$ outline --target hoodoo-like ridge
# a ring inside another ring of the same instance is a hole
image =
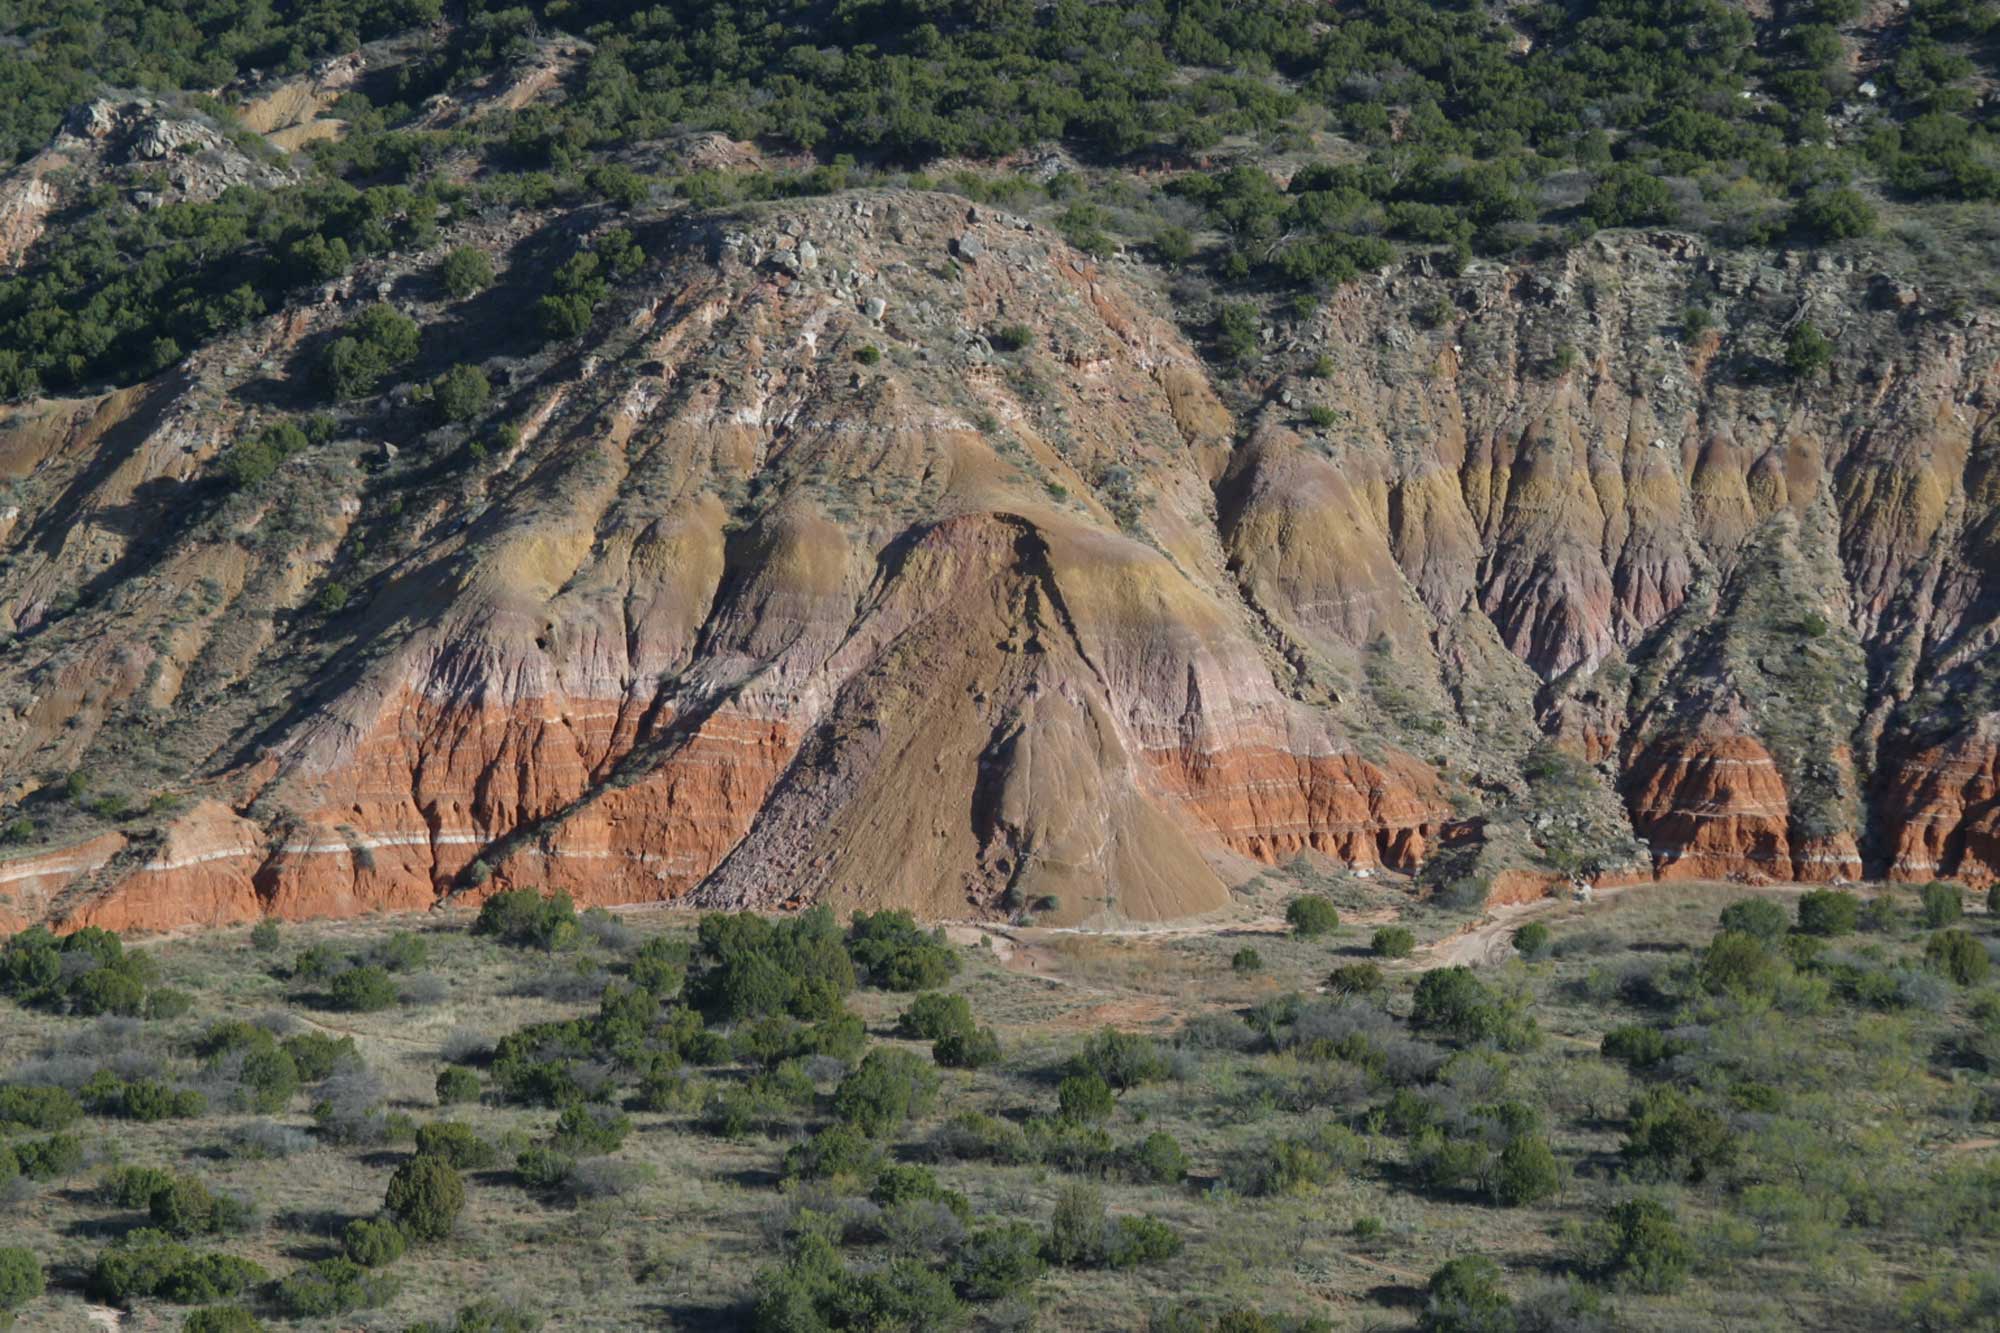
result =
[[[651,258],[601,312],[580,356],[526,363],[502,387],[518,427],[469,470],[362,439],[332,442],[275,492],[218,495],[211,462],[258,423],[255,393],[364,301],[353,282],[127,391],[0,414],[0,473],[15,484],[1,527],[0,608],[17,637],[0,670],[0,773],[12,795],[106,771],[171,796],[151,833],[88,824],[0,863],[0,921],[135,928],[414,909],[508,885],[564,889],[585,903],[906,905],[936,916],[1042,907],[1053,919],[1168,918],[1216,908],[1247,865],[1312,851],[1354,866],[1414,871],[1479,837],[1461,798],[1476,792],[1523,830],[1529,875],[1620,873],[1789,879],[1992,877],[2000,866],[2000,736],[1986,661],[1996,638],[1996,329],[1990,317],[1926,314],[1874,299],[1871,276],[1809,255],[1710,255],[1683,235],[1607,234],[1547,264],[1365,278],[1291,331],[1320,364],[1234,412],[1146,287],[1029,223],[946,194],[880,190],[664,220],[638,237]],[[1692,282],[1743,327],[1811,314],[1840,335],[1827,381],[1798,387],[1663,328]]]

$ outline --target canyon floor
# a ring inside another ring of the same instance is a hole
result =
[[[415,1122],[459,1121],[494,1149],[465,1175],[466,1206],[447,1240],[412,1247],[362,1308],[291,1318],[277,1288],[250,1287],[241,1302],[284,1327],[402,1329],[490,1297],[561,1329],[729,1329],[759,1318],[758,1292],[815,1225],[840,1229],[856,1270],[904,1259],[950,1274],[971,1230],[1017,1220],[1041,1233],[1066,1192],[1087,1181],[1116,1217],[1153,1217],[1179,1238],[1176,1258],[1134,1266],[1058,1265],[998,1300],[964,1302],[937,1328],[1208,1329],[1227,1312],[1259,1311],[1271,1329],[1440,1327],[1426,1282],[1453,1258],[1486,1255],[1526,1327],[1669,1329],[1949,1327],[2000,1250],[1983,1220],[2000,1182],[1971,1065],[2000,993],[1939,975],[1914,892],[1884,887],[1860,934],[1768,941],[1749,982],[1722,978],[1717,915],[1751,897],[1794,916],[1804,891],[1692,882],[1465,914],[1423,909],[1365,883],[1330,884],[1302,865],[1267,875],[1204,921],[1115,930],[967,922],[942,929],[959,969],[944,986],[999,1037],[1001,1059],[980,1069],[944,1069],[937,1099],[881,1138],[889,1161],[925,1166],[965,1203],[963,1222],[871,1202],[867,1174],[803,1178],[789,1157],[839,1114],[855,1054],[773,1063],[754,1056],[756,1021],[710,1023],[723,1040],[680,1072],[670,1094],[615,1085],[598,1103],[630,1115],[629,1135],[558,1187],[532,1187],[515,1157],[551,1139],[556,1110],[518,1101],[491,1059],[496,1041],[529,1025],[608,1012],[650,940],[684,941],[701,975],[695,915],[657,906],[591,916],[577,945],[551,954],[473,933],[469,910],[132,939],[193,1007],[174,1020],[89,1019],[0,1002],[0,1085],[78,1085],[99,1068],[207,1091],[210,1109],[195,1119],[82,1121],[83,1160],[57,1180],[9,1189],[6,1238],[43,1256],[50,1293],[22,1312],[26,1328],[177,1328],[181,1310],[146,1298],[119,1310],[92,1293],[96,1264],[147,1218],[107,1200],[104,1182],[122,1165],[184,1173],[251,1206],[244,1230],[189,1242],[251,1259],[275,1279],[340,1255],[345,1227],[377,1213]],[[1639,1152],[1641,1101],[1662,1070],[1599,1054],[1609,1030],[1664,1030],[1676,1074],[1719,1089],[1730,1149],[1698,1171]],[[236,1108],[238,1071],[195,1052],[223,1020],[353,1040],[352,1064],[261,1114]],[[1425,1119],[1477,1144],[1499,1105],[1531,1121],[1558,1169],[1545,1196],[1506,1204],[1493,1195],[1494,1159],[1443,1169]],[[1055,1131],[1058,1084],[1110,1029],[1133,1035],[1159,1061],[1095,1121]],[[1664,1204],[1681,1245],[1674,1280],[1654,1291],[1607,1259],[1607,1216],[1635,1196]],[[1492,1001],[1533,1031],[1473,1042],[1420,1021],[1422,977],[1461,964]],[[337,1009],[306,969],[396,956],[401,1001],[374,1013]],[[913,996],[865,986],[847,997],[873,1048],[928,1052],[897,1023]],[[1329,935],[1302,939],[1285,920],[1300,895],[1335,903],[1343,919]],[[1130,1164],[1137,1145],[1162,1133],[1186,1158],[1168,1179],[1143,1179]],[[433,1084],[449,1062],[480,1070],[481,1100],[440,1108]],[[1268,1165],[1292,1145],[1315,1144],[1329,1164],[1273,1186]],[[353,1113],[389,1126],[369,1142],[333,1130]],[[2000,945],[1974,901],[1955,928]],[[1409,929],[1409,955],[1385,958],[1376,931]],[[772,1096],[774,1069],[808,1080],[789,1102]],[[1530,922],[1550,928],[1546,942],[1514,934]],[[1888,997],[1860,977],[1893,976]],[[731,1122],[729,1096],[755,1105]]]

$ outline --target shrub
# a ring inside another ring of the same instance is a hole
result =
[[[249,1208],[237,1199],[212,1193],[202,1180],[187,1176],[171,1176],[167,1182],[154,1188],[148,1200],[148,1211],[154,1226],[179,1239],[243,1230],[249,1220]]]
[[[495,276],[491,261],[483,251],[469,246],[453,249],[439,265],[439,278],[448,293],[455,299],[465,299],[490,286]]]
[[[1296,937],[1304,939],[1319,938],[1338,929],[1340,920],[1338,911],[1330,901],[1314,895],[1302,895],[1290,900],[1284,917]]]
[[[1719,923],[1721,930],[1747,936],[1768,944],[1774,943],[1784,935],[1789,925],[1788,915],[1778,903],[1763,898],[1747,898],[1731,904],[1723,909]]]
[[[1465,1256],[1446,1263],[1429,1279],[1425,1309],[1418,1326],[1429,1333],[1497,1333],[1514,1328],[1511,1312],[1512,1302],[1500,1285],[1500,1269],[1492,1260],[1482,1256]]]
[[[485,409],[491,399],[491,386],[484,372],[475,366],[455,364],[430,384],[432,414],[439,424],[452,424],[472,420]]]
[[[786,1150],[781,1171],[786,1179],[821,1180],[844,1177],[863,1182],[872,1180],[881,1168],[881,1151],[867,1135],[852,1125],[836,1124],[820,1130],[807,1140]]]
[[[1344,964],[1336,968],[1329,974],[1326,985],[1329,991],[1336,995],[1363,995],[1381,992],[1387,989],[1387,979],[1379,966],[1373,963]]]
[[[908,911],[885,911],[876,913],[856,913],[849,926],[847,949],[855,965],[865,971],[874,985],[894,991],[915,991],[936,988],[958,972],[959,961],[940,931],[923,932]]]
[[[1518,1049],[1531,1044],[1535,1038],[1532,1020],[1503,1006],[1495,995],[1465,966],[1457,966],[1425,972],[1416,989],[1410,1023],[1417,1028],[1441,1031],[1467,1042],[1493,1041],[1505,1049]]]
[[[12,1313],[41,1296],[45,1288],[45,1277],[39,1261],[32,1251],[15,1247],[0,1247],[0,1326],[12,1320]]]
[[[25,1130],[55,1131],[68,1128],[83,1117],[83,1107],[75,1096],[64,1088],[26,1085],[0,1085],[0,1133],[15,1133]]]
[[[1922,922],[1927,929],[1937,930],[1956,924],[1963,916],[1963,895],[1956,885],[1934,881],[1924,885],[1920,894]]]
[[[275,1045],[250,1050],[244,1057],[239,1074],[243,1098],[248,1109],[263,1113],[274,1113],[286,1108],[301,1086],[296,1061],[291,1052]]]
[[[1530,922],[1516,929],[1512,934],[1511,941],[1515,949],[1524,959],[1535,960],[1546,956],[1551,947],[1551,932],[1546,924],[1539,922]]]
[[[1803,321],[1793,328],[1787,339],[1784,352],[1784,365],[1795,380],[1808,380],[1817,378],[1831,362],[1833,349],[1830,341],[1812,323]]]
[[[1234,971],[1245,974],[1258,972],[1263,969],[1264,963],[1261,954],[1253,947],[1246,946],[1239,949],[1232,955],[1231,966]]]
[[[990,336],[989,342],[997,350],[1010,353],[1024,350],[1032,346],[1034,341],[1034,331],[1024,324],[1008,324],[995,329]]]
[[[498,1161],[498,1152],[492,1145],[479,1137],[469,1125],[451,1121],[437,1121],[421,1126],[416,1133],[415,1150],[417,1155],[435,1158],[458,1170],[474,1170],[490,1168]]]
[[[1415,947],[1415,937],[1413,932],[1403,927],[1388,926],[1377,929],[1371,937],[1371,952],[1380,957],[1397,959],[1410,957]]]
[[[835,1114],[875,1138],[894,1132],[906,1119],[926,1113],[935,1100],[939,1085],[935,1070],[908,1051],[875,1049],[837,1087],[833,1100]]]
[[[1605,228],[1672,224],[1677,214],[1672,194],[1664,182],[1642,168],[1621,163],[1606,171],[1588,195],[1583,209],[1598,227]]]
[[[421,1242],[441,1240],[448,1236],[465,1202],[464,1186],[457,1171],[447,1163],[434,1157],[418,1156],[400,1166],[392,1178],[385,1195],[385,1208],[412,1240]]]
[[[534,1146],[523,1151],[516,1157],[516,1169],[527,1189],[554,1190],[567,1187],[574,1173],[577,1164],[574,1159],[545,1146]]]
[[[1821,937],[1833,937],[1853,933],[1859,920],[1860,901],[1854,894],[1839,890],[1812,890],[1800,896],[1797,909],[1798,929],[1804,934]]]
[[[1072,1074],[1094,1074],[1119,1092],[1166,1077],[1169,1067],[1165,1053],[1156,1041],[1142,1035],[1103,1028],[1087,1040],[1081,1051],[1066,1063],[1066,1071]]]
[[[1673,1291],[1683,1283],[1692,1262],[1692,1248],[1670,1207],[1657,1200],[1642,1196],[1624,1200],[1611,1210],[1608,1227],[1609,1251],[1606,1266],[1610,1275],[1621,1285],[1642,1292],[1657,1294]]]
[[[1835,241],[1868,235],[1876,229],[1876,214],[1871,204],[1856,191],[1847,187],[1822,186],[1811,190],[1793,206],[1790,217],[1791,226],[1796,230],[1821,240]]]
[[[873,366],[880,363],[882,356],[880,348],[873,344],[867,344],[856,349],[855,360],[860,364],[866,366]]]
[[[1702,954],[1698,969],[1699,982],[1710,992],[1743,995],[1766,996],[1775,990],[1781,976],[1778,960],[1761,941],[1750,936],[1724,931],[1716,936]]]
[[[1095,1186],[1072,1182],[1064,1185],[1057,1196],[1043,1250],[1049,1261],[1060,1266],[1082,1266],[1099,1262],[1103,1254],[1107,1219],[1103,1196]]]
[[[1150,1217],[1121,1217],[1112,1220],[1104,1230],[1103,1260],[1109,1267],[1122,1269],[1166,1260],[1179,1254],[1183,1246],[1181,1238],[1168,1224]]]
[[[1058,1113],[1061,1119],[1074,1123],[1087,1123],[1105,1121],[1114,1113],[1116,1103],[1112,1088],[1095,1073],[1070,1074],[1062,1080],[1058,1089]]]
[[[991,1028],[980,1028],[975,1031],[951,1033],[940,1039],[933,1045],[933,1059],[941,1066],[953,1068],[978,1069],[998,1063],[1002,1056],[999,1040]]]
[[[180,1304],[204,1304],[234,1297],[248,1287],[265,1282],[267,1274],[254,1263],[227,1255],[195,1251],[154,1230],[140,1229],[126,1234],[97,1256],[86,1278],[86,1291],[100,1301],[121,1306],[149,1295]]]
[[[1631,1123],[1622,1151],[1637,1169],[1661,1179],[1678,1179],[1697,1184],[1733,1162],[1736,1150],[1736,1137],[1719,1115],[1692,1102],[1687,1094],[1674,1087],[1651,1088],[1632,1104]]]
[[[1029,1224],[1015,1220],[973,1231],[959,1247],[951,1269],[953,1286],[961,1298],[982,1303],[996,1301],[1027,1290],[1046,1270],[1039,1233]]]
[[[334,1037],[324,1033],[304,1032],[285,1039],[281,1044],[282,1050],[291,1056],[297,1076],[303,1083],[319,1083],[343,1068],[359,1068],[363,1062],[352,1036]]]
[[[573,901],[561,892],[546,899],[533,890],[521,889],[495,894],[484,902],[472,928],[474,934],[496,936],[506,944],[536,947],[551,951],[576,946],[581,937],[575,918]]]
[[[970,1004],[964,995],[930,992],[917,996],[909,1008],[899,1018],[898,1035],[917,1040],[936,1041],[951,1034],[969,1031],[975,1026]]]
[[[13,1152],[20,1173],[32,1180],[44,1181],[69,1177],[83,1166],[84,1152],[81,1140],[70,1134],[56,1134],[43,1139],[20,1141],[13,1144]]]
[[[348,333],[332,342],[319,367],[319,377],[324,390],[337,399],[354,399],[373,395],[384,377],[417,356],[421,334],[416,323],[386,304],[373,305],[349,326]]]
[[[438,1074],[435,1086],[436,1096],[440,1105],[451,1105],[477,1102],[481,1094],[480,1078],[474,1070],[460,1065],[449,1065]]]
[[[1137,1179],[1153,1183],[1171,1184],[1180,1182],[1187,1174],[1188,1160],[1177,1140],[1165,1131],[1156,1131],[1128,1149],[1125,1158],[1129,1171]]]
[[[365,1268],[383,1267],[393,1263],[407,1251],[407,1239],[400,1227],[388,1219],[361,1218],[351,1221],[342,1235],[343,1255],[352,1262]]]
[[[321,1260],[294,1271],[277,1284],[272,1293],[272,1301],[287,1317],[295,1319],[325,1318],[358,1309],[380,1306],[393,1299],[400,1285],[388,1275],[372,1273],[345,1257]]]
[[[395,983],[386,970],[376,965],[366,965],[352,968],[334,977],[329,988],[331,1004],[337,1009],[352,1012],[375,1012],[394,1006],[398,997]]]
[[[551,1143],[557,1150],[579,1156],[601,1155],[617,1151],[631,1131],[632,1123],[629,1117],[605,1107],[593,1107],[574,1104],[561,1111]]]
[[[1932,935],[1925,945],[1926,963],[1961,986],[1977,985],[1985,981],[1991,970],[1990,957],[1979,941],[1965,930],[1942,930]]]
[[[1524,1135],[1511,1139],[1501,1151],[1490,1185],[1490,1190],[1495,1201],[1505,1206],[1520,1206],[1537,1202],[1553,1195],[1562,1187],[1561,1167],[1547,1142],[1539,1137]]]

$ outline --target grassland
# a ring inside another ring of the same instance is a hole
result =
[[[1212,1328],[1226,1312],[1261,1312],[1268,1328],[1994,1328],[1993,1270],[2000,1215],[1986,1042],[2000,999],[1979,977],[1953,978],[1934,935],[1963,928],[1984,952],[1993,937],[1983,915],[1927,926],[1915,894],[1898,890],[1852,934],[1765,936],[1751,952],[1715,942],[1725,907],[1761,895],[1791,916],[1799,894],[1715,885],[1651,886],[1484,919],[1432,913],[1379,886],[1278,873],[1252,886],[1226,921],[1126,935],[965,926],[947,932],[961,966],[947,984],[1000,1039],[1002,1059],[979,1070],[943,1068],[936,1103],[879,1137],[890,1161],[925,1165],[965,1201],[966,1229],[1004,1218],[1045,1230],[1067,1188],[1093,1181],[1113,1217],[1150,1216],[1180,1239],[1178,1256],[1128,1267],[1059,1263],[995,1300],[965,1302],[938,1326],[1065,1329]],[[159,1166],[250,1204],[247,1227],[197,1244],[251,1259],[274,1276],[339,1255],[348,1222],[377,1214],[415,1123],[456,1119],[498,1150],[493,1165],[465,1171],[466,1205],[449,1237],[396,1259],[380,1303],[326,1317],[289,1319],[266,1287],[243,1300],[270,1327],[403,1329],[487,1298],[563,1329],[750,1327],[759,1271],[777,1269],[807,1234],[828,1229],[852,1272],[902,1259],[952,1278],[959,1239],[950,1220],[867,1205],[868,1178],[785,1179],[785,1152],[839,1116],[835,1094],[857,1057],[799,1059],[813,1091],[790,1104],[766,1099],[735,1134],[718,1133],[713,1099],[757,1073],[740,1055],[752,1020],[710,1022],[721,1037],[676,1073],[673,1096],[649,1098],[614,1074],[602,1099],[633,1121],[622,1147],[557,1188],[525,1188],[515,1159],[552,1134],[557,1108],[508,1100],[484,1053],[523,1025],[592,1015],[652,938],[685,941],[691,978],[704,968],[692,916],[649,910],[596,921],[552,952],[472,933],[469,913],[131,941],[193,1005],[174,1019],[88,1017],[0,1000],[0,1083],[82,1086],[99,1067],[206,1092],[204,1115],[146,1123],[92,1114],[76,1125],[85,1160],[54,1179],[8,1184],[0,1245],[30,1249],[48,1271],[48,1292],[18,1312],[24,1328],[179,1328],[183,1308],[148,1298],[114,1310],[86,1294],[97,1257],[148,1216],[107,1201],[102,1183],[119,1165]],[[350,1068],[267,1113],[239,1110],[241,1071],[196,1053],[203,1035],[225,1020],[352,1038],[366,1075]],[[1154,1065],[1116,1098],[1108,1121],[1050,1131],[1070,1060],[1106,1027],[1140,1035]],[[373,1013],[329,1009],[325,984],[296,977],[300,951],[358,959],[407,934],[421,942],[422,964],[392,974],[406,1001]],[[1412,1026],[1426,971],[1467,960],[1499,1027]],[[1674,1273],[1635,1264],[1606,1219],[1635,1196],[1658,1201],[1672,1216]],[[1472,1254],[1494,1260],[1509,1307],[1455,1309],[1426,1290],[1441,1266]],[[897,1033],[912,996],[863,986],[845,997],[873,1048],[930,1049]],[[1511,1206],[1499,1200],[1502,1144],[1525,1133],[1552,1149],[1556,1174]],[[1300,938],[1283,928],[1283,906],[1307,884],[1340,900],[1346,921],[1330,936]],[[1026,1129],[1036,1151],[997,1161],[948,1127],[971,1111]],[[1646,1138],[1639,1098],[1665,1088],[1692,1109],[1672,1147]],[[1144,1180],[1129,1166],[1135,1145],[1162,1132],[1186,1154],[1184,1178]],[[481,1101],[441,1109],[434,1089],[448,1056],[482,1069]],[[1607,1058],[1605,1033],[1634,1026],[1660,1035],[1657,1060]],[[356,1103],[385,1128],[353,1143],[314,1105]],[[1386,986],[1345,996],[1324,993],[1333,969],[1375,962]],[[1272,1178],[1279,1143],[1312,1143],[1324,1166]],[[1416,936],[1409,958],[1372,958],[1373,931],[1398,922]],[[1522,957],[1511,931],[1531,920],[1550,928]],[[1682,1151],[1706,1126],[1728,1140]]]

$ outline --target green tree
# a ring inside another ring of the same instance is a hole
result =
[[[1788,336],[1785,348],[1784,365],[1795,380],[1812,380],[1822,374],[1831,362],[1833,351],[1832,343],[1810,322],[1801,321]]]
[[[1991,970],[1990,958],[1981,942],[1965,930],[1954,929],[1937,932],[1927,941],[1925,951],[1926,963],[1962,986],[1978,985],[1986,980]]]
[[[1338,929],[1340,922],[1339,914],[1333,903],[1316,895],[1301,895],[1292,899],[1287,906],[1285,917],[1295,936],[1302,939],[1319,938]]]
[[[438,377],[430,386],[433,415],[441,425],[471,420],[484,410],[491,397],[490,385],[483,371],[474,366],[456,364]]]
[[[1963,914],[1963,894],[1956,885],[1932,880],[1920,890],[1923,923],[1926,928],[1936,930],[1953,925],[1961,919]]]
[[[1378,957],[1401,959],[1408,957],[1414,952],[1415,940],[1413,932],[1404,927],[1386,926],[1376,930],[1371,938],[1371,950]]]
[[[1098,1122],[1109,1118],[1115,1110],[1116,1100],[1111,1088],[1101,1077],[1093,1073],[1070,1074],[1062,1080],[1058,1088],[1058,1114],[1063,1120],[1080,1123]]]
[[[1670,225],[1676,220],[1677,211],[1672,194],[1664,182],[1643,169],[1625,163],[1612,167],[1603,174],[1586,199],[1583,211],[1601,228]]]
[[[490,286],[495,276],[491,261],[484,252],[474,247],[462,246],[452,250],[439,265],[439,278],[446,291],[455,299],[465,299]]]
[[[1871,234],[1877,227],[1876,211],[1861,194],[1851,188],[1824,186],[1810,191],[1794,205],[1789,219],[1794,230],[1822,241],[1837,241]]]
[[[45,1288],[45,1278],[41,1265],[33,1252],[23,1248],[0,1247],[0,1327],[11,1322],[16,1311],[41,1296]]]
[[[1693,1249],[1671,1208],[1656,1199],[1642,1196],[1624,1200],[1612,1209],[1608,1221],[1610,1245],[1606,1268],[1620,1285],[1646,1293],[1659,1294],[1676,1290],[1684,1281],[1693,1260]]]
[[[1512,1302],[1500,1284],[1500,1271],[1496,1263],[1484,1256],[1472,1255],[1451,1260],[1435,1272],[1428,1283],[1426,1304],[1418,1326],[1428,1333],[1510,1333],[1513,1328]]]
[[[1853,933],[1857,926],[1860,912],[1860,901],[1856,895],[1842,890],[1812,890],[1802,895],[1797,907],[1798,929],[1803,934],[1824,937],[1833,937]]]
[[[1784,935],[1790,923],[1788,916],[1779,904],[1767,899],[1749,898],[1732,903],[1723,909],[1719,923],[1722,930],[1750,937],[1768,944],[1774,943]]]
[[[423,1242],[442,1240],[449,1235],[465,1203],[465,1188],[457,1170],[437,1157],[417,1156],[404,1163],[393,1175],[385,1195],[384,1207],[412,1240]]]

